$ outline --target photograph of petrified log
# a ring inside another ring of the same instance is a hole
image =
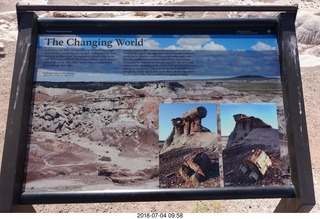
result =
[[[272,162],[268,155],[262,150],[258,149],[257,151],[253,150],[251,154],[246,158],[240,166],[240,170],[251,180],[257,181],[259,178],[263,178],[265,176],[266,172],[268,169],[272,164]]]

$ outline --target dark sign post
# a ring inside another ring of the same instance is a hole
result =
[[[315,204],[313,182],[295,30],[296,6],[99,6],[16,5],[19,31],[0,181],[0,212],[8,212],[35,204],[153,201],[273,198],[282,198],[275,212],[309,212]],[[55,18],[38,18],[35,11],[172,11],[176,12],[199,11],[270,11],[280,13],[276,19],[182,19],[136,20]]]

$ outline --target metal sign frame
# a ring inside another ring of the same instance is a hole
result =
[[[195,200],[275,198],[282,198],[275,212],[309,212],[315,204],[315,198],[310,155],[306,122],[295,28],[295,20],[298,7],[294,6],[85,6],[55,5],[17,5],[17,14],[19,34],[18,36],[7,125],[0,180],[0,212],[10,212],[17,206],[25,206],[33,204],[74,203],[111,202]],[[163,32],[164,27],[170,27],[171,34],[178,33],[187,33],[190,26],[205,34],[208,27],[214,25],[221,28],[234,30],[239,27],[246,29],[254,28],[258,31],[262,28],[269,27],[277,33],[280,51],[281,80],[283,91],[285,113],[287,120],[287,130],[290,162],[292,170],[292,178],[293,186],[261,187],[196,189],[135,190],[128,190],[62,192],[22,192],[25,175],[26,146],[28,137],[29,117],[31,111],[30,107],[32,96],[32,88],[38,33],[45,30],[67,29],[72,27],[75,34],[83,28],[96,28],[104,25],[119,27],[116,33],[133,33],[138,28],[139,34]],[[216,11],[271,11],[280,13],[277,19],[206,19],[144,20],[122,21],[111,19],[107,23],[93,19],[39,19],[35,11]]]

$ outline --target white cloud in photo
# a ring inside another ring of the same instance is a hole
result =
[[[216,51],[208,50],[206,51],[199,51],[196,55],[195,59],[195,63],[202,63],[198,66],[198,72],[200,72],[204,75],[208,74],[218,76],[230,77],[245,75],[265,76],[266,77],[275,76],[279,76],[279,64],[278,59],[277,52],[273,50],[269,51],[244,51],[246,52],[238,51]]]
[[[203,49],[207,50],[226,51],[227,49],[222,45],[217,44],[213,41],[210,42],[205,45],[204,45]]]
[[[178,46],[184,49],[188,49],[192,50],[201,49],[203,45],[207,44],[207,43],[211,42],[211,37],[208,35],[200,35],[194,36],[190,35],[186,35],[177,40],[177,44],[180,45]]]
[[[195,36],[191,35],[187,35],[179,38],[176,43],[177,43],[177,46],[175,45],[168,46],[166,49],[176,50],[180,49],[191,50],[212,50],[225,51],[226,49],[223,45],[217,44],[215,43],[209,35],[197,35]]]
[[[138,50],[145,49],[159,49],[160,47],[160,46],[159,42],[156,41],[149,38],[145,38],[144,37],[140,38],[136,38],[140,41],[141,40],[143,40],[143,46],[120,46],[117,44],[114,45],[113,49],[125,50],[129,50],[138,49]]]
[[[144,49],[156,49],[160,48],[160,46],[159,42],[155,41],[156,40],[146,39],[144,37],[143,48]]]
[[[160,43],[157,41],[151,38],[155,37],[152,35],[136,35],[137,38],[142,38],[143,40],[143,49],[159,49],[160,47]]]
[[[257,51],[276,50],[276,47],[273,47],[269,45],[262,42],[258,42],[258,43],[250,47],[254,50]]]
[[[174,45],[172,45],[167,47],[164,49],[169,50],[178,50],[181,49],[179,50],[183,49]]]

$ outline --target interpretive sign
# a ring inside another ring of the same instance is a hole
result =
[[[291,158],[290,151],[292,124],[288,120],[288,97],[283,67],[284,60],[279,20],[275,19],[244,21],[232,20],[140,21],[131,22],[125,21],[95,20],[93,25],[85,20],[72,20],[38,19],[28,18],[36,27],[31,28],[31,47],[26,47],[31,60],[28,64],[26,92],[29,99],[25,103],[29,106],[24,124],[23,147],[22,174],[19,200],[22,204],[76,202],[164,200],[216,199],[239,198],[295,197],[296,165]],[[20,12],[22,16],[30,16],[29,12]],[[172,197],[173,193],[181,196]]]
[[[290,176],[285,127],[285,121],[280,76],[277,39],[275,34],[257,35],[141,35],[42,35],[38,36],[38,46],[36,55],[34,92],[28,149],[25,191],[57,191],[135,188],[187,188],[237,186],[255,186],[284,185]],[[237,171],[249,155],[254,150],[263,150],[270,162],[263,173],[255,169],[259,164],[253,161],[248,168],[248,174]],[[187,165],[191,155],[205,156]],[[220,115],[221,123],[217,125],[217,115]],[[195,113],[187,113],[196,109]],[[251,177],[250,172],[257,175]]]

